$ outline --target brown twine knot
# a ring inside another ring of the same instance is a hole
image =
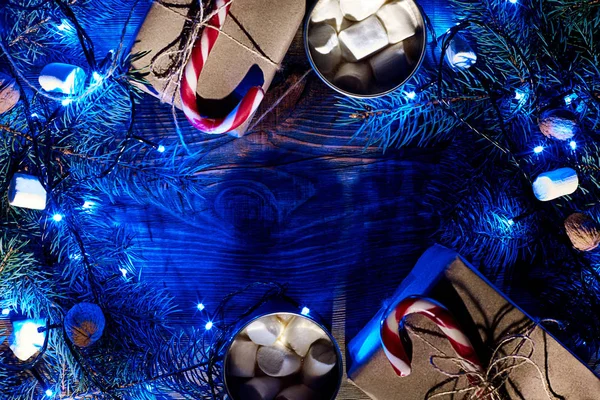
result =
[[[261,59],[279,69],[279,64],[269,58],[235,18],[234,20],[252,43],[255,48],[251,48],[217,27],[210,25],[209,21],[223,9],[230,6],[234,0],[229,0],[222,6],[216,8],[207,14],[207,8],[201,0],[195,0],[186,7],[182,4],[174,4],[159,0],[158,5],[186,20],[179,35],[172,41],[153,56],[149,67],[152,74],[158,79],[167,82],[160,98],[161,102],[165,102],[165,96],[171,95],[170,103],[173,103],[178,91],[185,67],[191,58],[193,49],[198,37],[203,29],[213,29],[218,30],[220,34],[226,37]],[[178,10],[184,7],[187,11],[186,15]]]
[[[529,334],[539,325],[535,324],[527,333],[509,335],[500,340],[493,352],[489,365],[486,370],[478,370],[478,366],[464,359],[454,356],[449,356],[420,334],[411,329],[411,333],[442,355],[434,355],[430,357],[430,363],[435,370],[450,378],[468,377],[469,386],[457,389],[428,394],[426,400],[459,394],[468,395],[467,399],[502,400],[500,391],[513,373],[522,366],[529,365],[533,366],[542,381],[544,390],[548,399],[555,398],[552,393],[541,369],[531,358],[535,349],[535,343]],[[515,342],[518,342],[511,353],[503,356],[503,349]],[[452,367],[440,365],[444,362],[448,362],[459,369],[458,371],[449,369]]]

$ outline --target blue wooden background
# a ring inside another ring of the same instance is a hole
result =
[[[407,274],[421,253],[432,244],[430,238],[437,226],[434,210],[423,201],[439,170],[436,149],[409,149],[382,151],[376,148],[365,149],[362,139],[350,140],[356,128],[334,125],[337,115],[335,94],[312,73],[307,80],[287,101],[244,138],[236,139],[226,136],[207,136],[188,128],[185,119],[179,116],[186,140],[193,150],[204,152],[205,174],[211,181],[202,197],[195,200],[186,214],[178,216],[164,210],[123,199],[117,203],[117,217],[128,223],[134,232],[146,261],[142,267],[142,277],[170,290],[180,307],[179,320],[185,324],[204,325],[204,314],[196,312],[195,304],[201,300],[209,311],[228,293],[254,281],[275,281],[289,285],[291,295],[330,322],[342,346],[366,323]],[[169,108],[147,95],[138,110],[136,129],[139,134],[173,147],[178,142]],[[285,90],[286,81],[310,69],[304,53],[300,29],[266,104]],[[454,24],[445,0],[422,0],[421,3],[439,35]],[[125,15],[117,13],[114,17],[97,22],[102,26],[98,51],[109,50],[118,36]],[[142,20],[149,2],[137,2],[135,16],[128,29],[131,41]],[[345,384],[339,399],[368,399],[362,392]]]

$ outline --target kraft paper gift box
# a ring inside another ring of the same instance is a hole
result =
[[[201,97],[200,106],[209,116],[222,117],[231,111],[249,87],[261,84],[266,91],[270,85],[295,35],[303,20],[305,11],[305,0],[232,0],[229,14],[217,41],[200,76],[197,93]],[[181,34],[186,24],[189,8],[169,8],[155,1],[152,5],[138,33],[132,53],[149,52],[145,56],[132,62],[132,69],[148,69],[156,55],[163,49],[168,48]],[[166,102],[171,102],[177,82],[166,80],[154,74],[169,63],[169,57],[164,56],[154,63],[154,67],[146,78],[148,85],[139,85],[141,89]],[[229,134],[242,137],[250,123],[250,120]],[[166,3],[193,4],[196,0],[173,0]],[[175,106],[181,108],[178,92],[175,96]],[[179,50],[177,44],[170,49]],[[244,79],[250,70],[248,78]]]
[[[600,399],[600,381],[592,371],[507,298],[496,290],[487,280],[455,252],[437,245],[425,252],[411,272],[390,300],[391,304],[412,295],[429,297],[440,302],[450,310],[473,344],[485,369],[490,361],[491,354],[501,340],[512,334],[521,334],[527,331],[534,345],[530,359],[539,369],[528,363],[512,371],[502,389],[501,399],[545,400],[549,399],[588,400]],[[452,379],[435,369],[431,364],[430,357],[441,351],[448,356],[457,356],[439,329],[428,318],[418,315],[410,315],[406,321],[409,326],[409,340],[412,344],[412,374],[403,378],[395,374],[382,348],[380,341],[380,330],[381,320],[386,311],[384,306],[375,316],[349,343],[347,351],[348,377],[351,382],[373,399],[380,400],[411,400],[424,399],[433,394],[468,387],[467,378]],[[437,397],[443,399],[459,399],[468,398],[467,393]],[[438,360],[435,364],[450,372],[458,372],[457,368],[446,365]],[[518,354],[529,354],[531,347],[524,346]],[[511,348],[506,347],[502,355],[512,354],[514,344]],[[425,343],[421,338],[428,340],[436,349]]]

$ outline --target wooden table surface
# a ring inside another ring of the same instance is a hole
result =
[[[254,281],[273,281],[289,284],[289,294],[331,323],[333,332],[342,348],[374,314],[407,274],[421,253],[432,244],[430,237],[436,227],[434,213],[423,200],[439,169],[435,149],[408,149],[383,151],[378,148],[365,148],[363,139],[351,140],[356,127],[337,125],[336,94],[312,73],[281,105],[246,136],[236,139],[225,135],[207,136],[188,128],[185,119],[179,116],[186,140],[192,150],[204,152],[205,173],[210,182],[202,196],[194,200],[185,215],[175,215],[168,211],[122,199],[118,201],[117,217],[128,222],[136,237],[146,262],[141,266],[143,278],[169,290],[177,298],[182,323],[203,326],[202,315],[195,311],[195,304],[201,299],[209,311],[226,294]],[[136,125],[137,133],[173,147],[178,142],[169,108],[148,95],[139,107]],[[300,29],[279,73],[262,110],[278,98],[295,79],[310,69],[305,56]],[[442,32],[450,26],[450,18],[445,9],[430,2],[425,5],[438,31]],[[368,398],[350,384],[345,383],[338,397],[344,400]],[[131,23],[132,33],[143,17],[141,11]]]

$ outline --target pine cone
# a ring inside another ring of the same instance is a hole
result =
[[[20,98],[20,93],[15,80],[11,77],[0,73],[0,114],[2,114],[9,111],[16,105]]]
[[[600,243],[600,225],[593,219],[587,215],[582,213],[574,213],[565,219],[564,223],[566,232],[570,240],[575,248],[581,251],[590,251],[596,248]]]
[[[540,130],[546,137],[564,141],[572,138],[579,130],[576,115],[568,110],[560,110],[552,110],[544,113],[539,121],[539,126]]]
[[[105,325],[105,318],[100,307],[91,303],[79,303],[72,307],[67,314],[65,318],[64,325],[65,331],[68,337],[75,346],[82,347],[88,347],[95,343],[102,335]]]

